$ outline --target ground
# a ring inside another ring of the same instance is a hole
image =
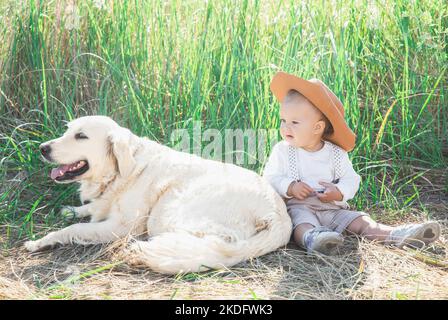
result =
[[[448,299],[448,238],[447,201],[431,205],[433,217],[442,223],[442,238],[433,245],[421,251],[396,249],[354,237],[347,237],[340,254],[330,257],[307,254],[292,243],[270,254],[241,263],[229,269],[216,270],[198,274],[180,274],[176,276],[165,276],[146,269],[130,266],[120,261],[118,253],[123,243],[85,246],[78,245],[61,247],[54,250],[35,254],[26,253],[21,240],[8,249],[4,249],[0,261],[0,299],[275,299]],[[423,216],[413,211],[411,221],[423,220]]]

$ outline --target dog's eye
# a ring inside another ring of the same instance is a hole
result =
[[[88,138],[84,133],[80,132],[80,133],[75,134],[75,139],[88,139]]]

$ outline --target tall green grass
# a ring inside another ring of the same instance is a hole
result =
[[[56,186],[47,178],[48,168],[38,159],[37,144],[63,133],[62,121],[93,114],[109,115],[136,133],[170,145],[170,133],[179,128],[193,129],[194,120],[202,120],[202,128],[278,128],[278,105],[269,90],[270,79],[280,69],[306,78],[318,77],[328,84],[345,105],[347,122],[357,135],[357,145],[351,155],[355,168],[363,178],[361,188],[353,204],[360,209],[376,207],[398,209],[414,206],[425,209],[421,199],[422,185],[428,185],[428,174],[435,173],[438,192],[448,192],[447,182],[440,188],[440,175],[447,167],[447,127],[448,123],[447,78],[448,55],[447,51],[448,13],[446,0],[404,1],[223,1],[161,1],[125,0],[107,1],[101,9],[92,1],[5,1],[0,6],[0,122],[0,176],[3,182],[0,192],[0,224],[8,225],[8,233],[18,229],[20,235],[33,233],[36,227],[41,228],[64,222],[56,213],[62,203],[76,203],[74,186]],[[72,29],[70,25],[72,15],[66,8],[73,4],[79,13],[79,27]],[[260,172],[264,163],[260,163],[250,169]]]

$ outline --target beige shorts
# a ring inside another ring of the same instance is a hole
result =
[[[316,227],[323,226],[340,233],[344,231],[352,221],[361,216],[368,216],[366,212],[346,210],[350,207],[344,207],[331,203],[323,203],[315,196],[310,196],[304,200],[292,199],[288,199],[286,203],[288,211],[293,223],[293,228],[296,228],[298,225],[307,223]]]

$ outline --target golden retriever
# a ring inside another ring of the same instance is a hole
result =
[[[148,234],[148,240],[131,242],[127,249],[128,255],[158,272],[169,274],[181,272],[196,272],[213,268],[228,267],[252,257],[256,257],[272,251],[288,243],[292,230],[292,225],[283,200],[263,178],[254,172],[235,165],[206,159],[186,153],[176,151],[149,139],[138,137],[106,116],[86,116],[67,123],[68,129],[62,137],[44,143],[39,147],[45,160],[60,166],[51,170],[51,179],[58,183],[80,182],[80,197],[83,205],[79,207],[64,208],[63,213],[71,210],[79,217],[91,216],[90,223],[78,223],[51,233],[36,241],[28,241],[24,244],[29,251],[34,252],[60,244],[78,243],[83,244],[105,243],[131,235]]]

